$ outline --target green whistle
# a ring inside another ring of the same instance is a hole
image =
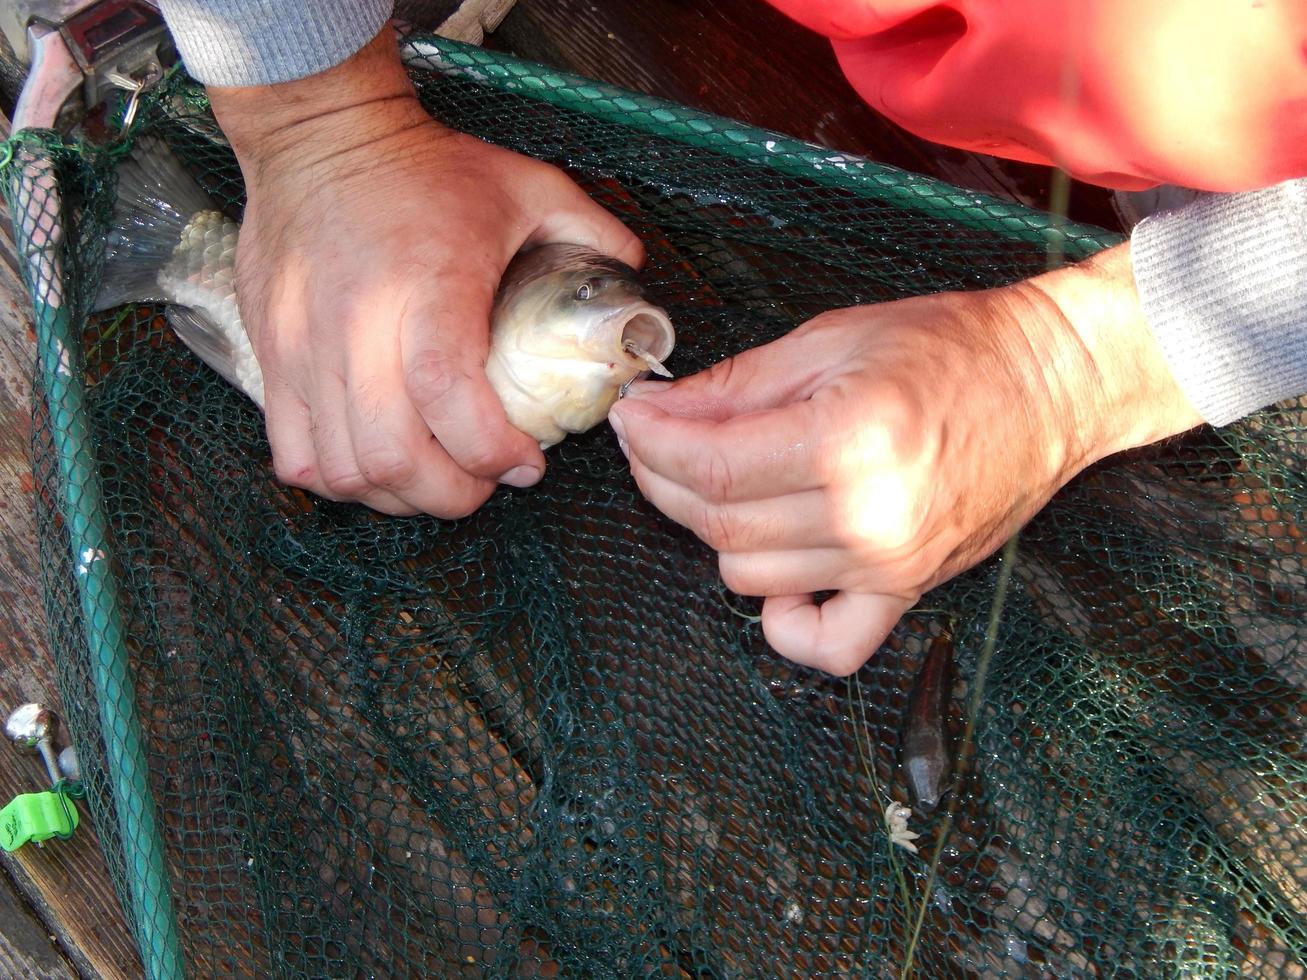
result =
[[[77,807],[69,800],[65,791],[61,787],[57,789],[19,795],[0,810],[0,844],[6,851],[13,852],[30,841],[42,842],[53,837],[64,839],[71,837],[79,822]]]

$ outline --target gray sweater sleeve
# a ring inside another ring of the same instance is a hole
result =
[[[1307,177],[1253,192],[1209,195],[1182,209],[1143,220],[1132,235],[1133,269],[1143,308],[1179,385],[1206,421],[1219,427],[1284,398],[1307,393]]]
[[[393,0],[160,0],[163,14],[190,74],[203,83],[220,86],[248,86],[288,81],[311,75],[341,63],[375,37],[392,14]]]

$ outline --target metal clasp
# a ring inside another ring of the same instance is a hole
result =
[[[162,76],[164,66],[175,59],[175,53],[156,2],[148,0],[18,0],[18,15],[24,34],[31,68],[14,113],[14,128],[65,128],[62,124],[73,124],[117,88],[131,90],[124,129],[134,116],[140,92]],[[13,29],[13,21],[6,24],[7,33]],[[80,88],[81,101],[73,99]]]
[[[145,66],[139,77],[126,75],[116,70],[108,72],[104,75],[105,80],[117,87],[129,91],[130,93],[121,124],[121,130],[125,131],[129,129],[134,119],[139,106],[141,95],[156,83],[162,76],[162,67],[155,61]]]

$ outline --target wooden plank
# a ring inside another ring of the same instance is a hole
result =
[[[0,205],[0,711],[5,713],[25,701],[40,701],[61,711],[40,593],[30,449],[30,380],[34,351],[26,294],[17,276],[8,214]],[[94,829],[83,805],[81,826],[71,841],[53,841],[40,848],[29,845],[15,853],[0,855],[0,863],[78,973],[87,977],[139,977],[142,968],[110,880]],[[47,781],[40,761],[0,745],[0,753],[10,753],[8,762],[0,767],[0,794],[5,800],[43,787]],[[8,919],[0,919],[0,931],[9,936]],[[23,972],[8,973],[0,960],[0,975],[23,976]],[[8,132],[0,119],[0,138]]]
[[[41,978],[45,980],[62,980],[78,977],[74,967],[58,948],[55,936],[47,932],[42,922],[37,918],[25,897],[20,895],[9,880],[0,878],[0,920],[3,924],[3,933],[0,937],[0,976]]]

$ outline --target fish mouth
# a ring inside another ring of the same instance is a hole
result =
[[[675,343],[675,333],[669,317],[660,308],[649,305],[630,308],[622,316],[623,323],[618,339],[618,344],[625,360],[637,363],[643,368],[647,367],[647,359],[641,353],[658,362],[662,362],[672,353]]]

